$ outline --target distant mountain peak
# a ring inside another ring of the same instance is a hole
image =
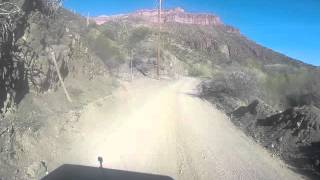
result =
[[[190,24],[199,25],[205,25],[222,26],[223,24],[219,17],[212,14],[198,13],[192,13],[186,12],[183,8],[179,7],[176,8],[163,10],[162,13],[162,17],[161,22],[172,23]],[[158,21],[158,10],[156,9],[142,9],[135,12],[129,14],[125,14],[108,16],[104,15],[92,18],[96,23],[100,25],[117,18],[138,17],[150,23],[157,23]]]

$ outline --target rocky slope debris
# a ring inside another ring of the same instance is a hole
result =
[[[18,0],[16,1],[0,3],[5,8],[11,11],[10,16],[1,15],[0,20],[6,29],[2,28],[0,44],[2,50],[0,68],[0,112],[5,113],[13,110],[27,92],[43,93],[56,90],[60,85],[53,60],[50,55],[53,52],[63,79],[72,76],[83,75],[91,78],[98,74],[104,74],[106,70],[101,59],[94,54],[88,51],[88,47],[83,37],[80,35],[85,33],[80,27],[85,27],[85,20],[63,9],[59,9],[60,5],[60,1],[51,1],[36,0],[28,1]],[[67,23],[68,19],[73,19]],[[71,26],[77,24],[77,27]]]
[[[234,86],[234,83],[230,83],[215,81],[214,82],[206,81],[200,87],[202,90],[202,97],[217,105],[222,110],[227,113],[234,124],[239,127],[249,136],[268,149],[275,156],[277,156],[289,163],[297,171],[313,179],[317,179],[320,174],[319,162],[320,152],[319,144],[320,140],[320,115],[319,102],[316,98],[309,102],[307,97],[297,103],[292,103],[293,106],[283,110],[275,105],[268,103],[262,99],[250,100],[258,97],[261,92],[257,87],[252,90],[241,91],[241,88]],[[236,90],[238,94],[232,92]],[[244,93],[248,96],[243,96]],[[243,79],[241,83],[245,82]],[[255,87],[251,85],[248,87]]]

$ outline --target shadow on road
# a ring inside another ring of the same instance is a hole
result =
[[[52,172],[42,179],[43,180],[130,180],[173,180],[173,178],[166,176],[141,173],[133,172],[118,170],[101,168],[76,165],[75,165],[66,164],[61,166]]]

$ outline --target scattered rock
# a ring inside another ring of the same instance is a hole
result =
[[[48,172],[46,164],[44,161],[40,161],[42,162],[35,162],[30,165],[27,169],[26,174],[27,174],[29,178],[35,179],[39,178],[38,179],[45,176]]]

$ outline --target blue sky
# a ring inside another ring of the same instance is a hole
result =
[[[164,0],[164,8],[181,7],[191,12],[206,12],[213,13],[221,17],[224,22],[240,29],[241,33],[258,43],[269,48],[310,64],[320,66],[320,0]],[[65,0],[64,6],[69,9],[73,9],[85,16],[89,11],[91,16],[95,16],[104,14],[109,15],[132,12],[139,9],[156,7],[156,0]]]

